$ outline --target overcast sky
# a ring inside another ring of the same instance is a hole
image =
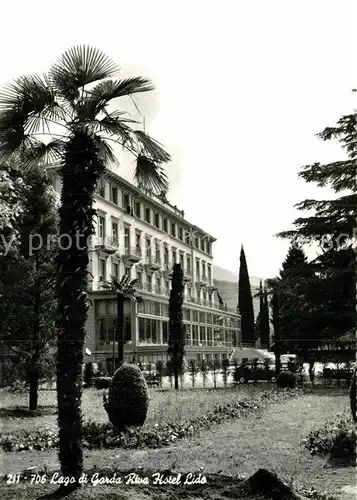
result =
[[[69,46],[80,43],[91,44],[105,51],[119,62],[125,76],[141,75],[151,78],[157,88],[153,94],[139,99],[140,110],[146,116],[148,132],[165,145],[174,158],[169,167],[170,189],[169,200],[184,210],[187,218],[217,238],[214,248],[215,263],[232,271],[238,271],[240,245],[244,244],[250,274],[266,278],[276,275],[289,245],[274,237],[275,233],[289,228],[292,220],[299,215],[293,208],[293,204],[308,197],[323,197],[325,193],[296,179],[299,168],[305,164],[341,159],[342,153],[336,145],[321,142],[314,136],[326,126],[332,126],[340,116],[355,109],[356,96],[350,89],[357,87],[356,40],[357,2],[344,0],[255,1],[223,0],[218,2],[198,0],[180,1],[104,1],[97,3],[79,0],[63,0],[55,6],[49,1],[6,2],[2,8],[0,85],[23,73],[46,71],[51,63]],[[129,175],[128,165],[123,165],[123,173]]]

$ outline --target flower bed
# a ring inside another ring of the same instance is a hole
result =
[[[187,421],[183,423],[157,423],[148,428],[130,428],[116,435],[110,423],[85,422],[83,428],[83,447],[88,448],[156,448],[170,445],[177,440],[198,434],[200,430],[207,429],[230,419],[240,418],[261,411],[267,404],[278,403],[299,396],[303,393],[301,390],[265,391],[259,398],[247,398],[227,404],[217,404],[212,410]],[[39,429],[35,431],[23,431],[2,435],[0,439],[0,445],[4,451],[14,451],[37,450],[42,451],[46,449],[58,447],[58,434],[48,429]]]
[[[317,455],[328,456],[332,459],[340,459],[348,463],[355,465],[357,456],[356,453],[356,447],[357,443],[356,438],[356,427],[349,416],[345,415],[337,415],[335,419],[327,422],[322,429],[318,429],[311,431],[308,437],[303,442],[304,446],[309,450],[312,455],[319,454]]]

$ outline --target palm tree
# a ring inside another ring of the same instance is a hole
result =
[[[123,364],[124,356],[124,345],[125,341],[124,336],[124,305],[125,297],[130,297],[138,302],[142,300],[140,296],[137,295],[135,286],[138,280],[136,279],[132,279],[126,274],[119,280],[113,275],[110,276],[110,281],[104,284],[104,288],[115,291],[117,300],[117,313],[116,326],[113,341],[113,351],[114,347],[115,339],[117,339],[118,345],[118,368]],[[114,350],[113,353],[113,374],[115,370],[115,365]]]
[[[119,165],[111,145],[118,144],[136,158],[135,180],[141,185],[156,192],[167,191],[168,183],[162,164],[170,160],[169,154],[154,140],[144,132],[133,128],[135,122],[123,111],[107,109],[116,98],[151,91],[153,87],[149,80],[141,77],[118,79],[119,68],[113,61],[98,49],[81,45],[69,49],[59,58],[45,75],[30,75],[20,77],[0,90],[0,163],[14,159],[21,153],[21,165],[29,167],[40,164],[45,166],[50,163],[59,165],[63,183],[60,210],[60,235],[66,235],[66,243],[60,246],[58,254],[58,271],[57,294],[59,307],[58,360],[57,386],[59,434],[59,456],[63,476],[75,478],[74,489],[83,470],[81,408],[83,351],[85,336],[85,323],[88,309],[87,286],[89,241],[94,231],[94,219],[93,198],[98,181],[107,166]]]

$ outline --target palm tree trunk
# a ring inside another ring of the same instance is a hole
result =
[[[39,347],[41,328],[40,318],[41,306],[41,291],[35,282],[34,305],[34,314],[33,337],[33,353],[31,361],[29,384],[29,411],[37,410],[38,404],[38,393],[39,379],[38,366],[40,355],[40,345]],[[34,262],[34,273],[37,273],[38,266],[37,255]]]
[[[118,368],[122,365],[124,361],[124,298],[123,294],[119,293],[117,295],[117,330],[116,335],[118,342]]]
[[[58,404],[59,442],[59,457],[62,475],[75,481],[65,490],[71,490],[79,486],[79,479],[83,470],[82,435],[82,417],[81,408],[83,351],[86,332],[85,328],[88,306],[87,294],[89,257],[88,252],[89,239],[93,233],[93,219],[95,212],[92,207],[94,191],[98,178],[102,171],[101,163],[97,159],[97,151],[92,138],[82,132],[77,132],[68,144],[62,169],[63,183],[60,213],[60,242],[58,254],[59,273],[57,287],[59,314],[57,389]]]

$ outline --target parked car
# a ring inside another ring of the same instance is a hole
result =
[[[271,369],[271,367],[260,361],[253,363],[252,361],[238,367],[237,368],[237,372],[235,375],[235,380],[241,384],[245,384],[252,381],[256,382],[261,381],[276,382],[276,375],[275,370]]]
[[[148,386],[159,386],[159,378],[155,364],[151,363],[139,363],[138,365],[140,368],[144,376]]]

